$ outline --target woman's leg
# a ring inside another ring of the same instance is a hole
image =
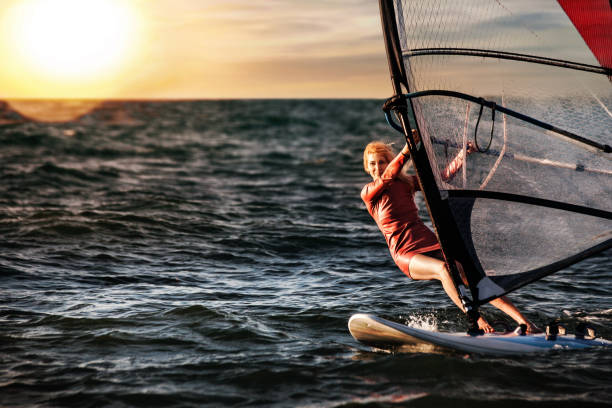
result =
[[[506,296],[502,296],[491,301],[489,303],[505,313],[515,320],[518,324],[526,324],[528,333],[537,333],[542,331],[539,329],[524,316]]]
[[[415,280],[439,280],[442,284],[443,288],[451,300],[464,312],[466,312],[460,300],[458,292],[452,280],[452,278],[443,261],[421,254],[417,254],[412,257],[409,265],[410,277]],[[479,328],[488,333],[495,331],[481,315],[478,321]]]
[[[438,259],[421,254],[417,254],[412,257],[409,266],[410,277],[415,280],[439,280],[447,294],[451,299],[461,310],[465,312],[464,308],[460,300],[458,292],[453,282],[450,274],[444,262]],[[527,332],[532,333],[540,332],[541,331],[525,317],[505,295],[501,297],[493,300],[489,303],[502,311],[512,318],[518,323],[527,325]],[[482,316],[478,320],[478,326],[486,332],[493,332],[494,330]],[[458,265],[462,280],[467,284],[461,265]]]
[[[452,281],[452,279],[446,268],[445,263],[437,259],[426,256],[427,255],[416,254],[411,258],[409,269],[411,278],[415,280],[440,280],[445,291],[450,298],[461,310],[465,312],[465,310],[461,302],[456,288]]]

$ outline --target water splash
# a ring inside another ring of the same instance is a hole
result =
[[[432,331],[438,331],[438,320],[434,313],[430,313],[428,314],[418,314],[406,316],[400,316],[400,318],[407,326],[420,329]]]

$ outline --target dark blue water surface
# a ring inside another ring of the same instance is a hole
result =
[[[310,407],[428,407],[607,406],[612,400],[612,351],[604,349],[582,352],[558,351],[530,357],[498,358],[454,353],[432,354],[391,354],[375,352],[355,342],[347,331],[347,320],[354,312],[370,312],[404,322],[415,322],[442,330],[464,330],[467,322],[435,282],[411,282],[394,266],[382,237],[358,196],[368,177],[362,169],[361,148],[372,139],[396,140],[399,148],[402,138],[386,126],[377,100],[334,100],[247,101],[107,102],[78,119],[63,123],[19,121],[19,115],[6,111],[0,135],[0,406],[145,407],[163,406]],[[612,338],[612,253],[608,251],[511,294],[516,304],[540,326],[555,318],[569,327],[586,320],[604,337]],[[484,311],[490,320],[503,319],[501,314],[487,306]]]

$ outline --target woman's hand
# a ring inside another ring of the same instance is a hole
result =
[[[492,333],[494,332],[494,328],[481,316],[478,320],[477,322],[480,329],[481,329],[486,333]]]
[[[415,129],[412,130],[412,135],[415,145],[418,145],[420,141],[420,136],[417,130]]]
[[[477,151],[477,149],[474,144],[470,141],[468,143],[467,141],[467,146],[466,150],[467,154],[469,154],[473,153]]]

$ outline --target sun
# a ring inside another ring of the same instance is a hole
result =
[[[92,80],[119,70],[133,50],[137,38],[138,18],[128,0],[23,0],[16,3],[9,14],[9,35],[14,46],[14,54],[28,70],[47,80],[80,81]]]
[[[134,74],[140,72],[146,24],[141,0],[1,0],[0,15],[0,83],[0,97],[10,101],[12,107],[29,118],[46,121],[65,121],[82,115],[96,105],[93,101],[121,96],[122,89]],[[17,98],[54,100],[79,99],[79,103],[51,103],[33,104],[26,101],[12,100],[11,94],[18,95]]]

